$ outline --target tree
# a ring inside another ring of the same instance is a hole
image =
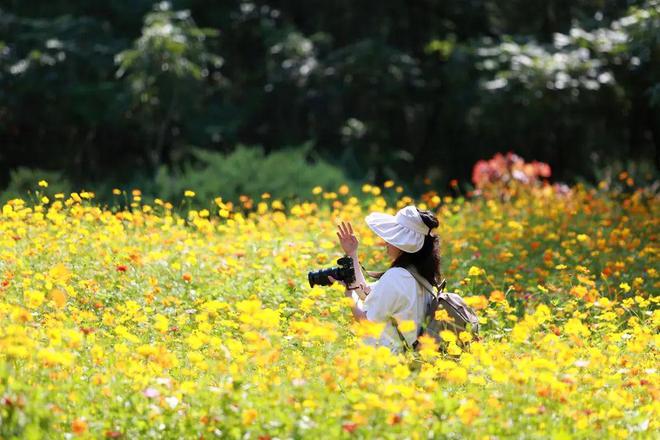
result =
[[[188,122],[203,112],[204,101],[220,84],[222,78],[218,70],[222,64],[222,58],[207,51],[205,44],[206,40],[218,36],[217,30],[197,28],[188,10],[172,11],[170,2],[164,1],[155,5],[154,10],[146,15],[141,35],[130,48],[121,52],[116,56],[117,76],[128,82],[133,99],[133,107],[128,116],[137,118],[148,139],[145,152],[153,171],[161,164],[171,165],[174,153],[182,153],[187,146],[185,130]]]

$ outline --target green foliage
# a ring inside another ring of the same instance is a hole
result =
[[[556,172],[552,178],[571,181],[577,175],[595,179],[589,165],[589,153],[596,152],[605,160],[631,158],[660,161],[660,84],[660,22],[658,1],[547,0],[542,6],[521,0],[449,1],[445,2],[390,0],[384,8],[348,0],[325,2],[288,1],[200,0],[90,2],[81,0],[10,0],[2,3],[0,22],[0,188],[9,183],[9,170],[18,166],[64,170],[78,187],[110,181],[150,180],[161,164],[176,169],[189,155],[192,145],[215,151],[231,151],[237,144],[262,145],[275,149],[312,140],[320,156],[330,158],[352,178],[379,182],[392,178],[419,190],[427,177],[440,188],[451,179],[468,179],[472,164],[499,151],[514,150],[517,154],[549,163]]]
[[[554,169],[562,169],[591,178],[597,178],[587,167],[591,153],[598,154],[604,161],[628,158],[655,160],[658,167],[660,157],[657,150],[659,139],[660,115],[657,110],[658,82],[660,73],[660,1],[650,0],[632,8],[623,16],[610,22],[604,21],[602,16],[594,23],[574,23],[567,32],[557,32],[552,35],[552,42],[543,42],[529,35],[505,36],[490,45],[485,39],[483,46],[476,49],[477,67],[481,72],[481,107],[484,119],[500,126],[505,130],[527,132],[525,145],[553,145]],[[504,124],[498,115],[510,109],[512,101],[526,110],[525,114],[515,112],[508,123]],[[654,140],[653,144],[641,141],[642,132]],[[610,130],[614,126],[620,126],[622,130]]]
[[[17,373],[15,366],[3,359],[0,362],[0,386],[3,391],[2,400],[0,404],[0,438],[5,439],[18,439],[35,440],[43,438],[43,432],[48,432],[52,427],[53,415],[49,408],[45,397],[48,393],[36,392],[31,387],[18,383],[13,380]]]
[[[240,195],[247,195],[255,200],[267,191],[274,198],[288,199],[309,196],[311,189],[318,185],[328,190],[335,190],[342,184],[349,181],[340,169],[322,160],[311,161],[307,159],[312,153],[312,145],[308,143],[298,147],[284,149],[266,154],[261,147],[251,147],[240,145],[233,152],[226,154],[198,149],[193,150],[195,161],[184,163],[180,170],[174,170],[164,166],[160,168],[155,180],[155,192],[172,201],[181,200],[185,190],[195,190],[197,201],[205,206],[219,196],[226,200],[237,201]]]
[[[593,172],[597,180],[608,189],[614,192],[632,192],[636,191],[637,187],[644,187],[650,193],[656,194],[660,193],[660,172],[651,161],[645,160],[637,160],[631,159],[610,161],[604,164],[596,158],[593,162]]]
[[[217,83],[218,74],[211,71],[222,66],[222,58],[207,51],[205,44],[206,38],[218,36],[218,32],[211,29],[203,29],[196,26],[188,10],[172,11],[170,3],[165,1],[156,4],[153,11],[145,16],[142,33],[130,49],[124,50],[115,57],[118,65],[117,77],[126,79],[133,101],[132,111],[149,138],[147,145],[147,156],[154,167],[161,163],[170,163],[173,149],[183,148],[180,133],[186,122],[199,114],[205,96],[213,91],[213,83]],[[204,81],[210,78],[210,84]]]
[[[571,28],[567,34],[555,33],[552,44],[539,44],[533,40],[520,44],[509,37],[494,47],[478,49],[478,54],[484,58],[480,65],[483,70],[496,72],[496,78],[483,84],[484,89],[493,90],[513,87],[518,84],[533,92],[545,89],[574,91],[569,95],[577,100],[580,91],[596,90],[607,85],[620,86],[625,82],[615,76],[626,71],[650,71],[649,78],[655,78],[648,87],[652,87],[660,74],[660,66],[653,59],[653,55],[658,52],[660,44],[660,2],[654,0],[647,3],[646,8],[633,7],[627,15],[605,26],[587,30],[577,25]]]
[[[40,169],[32,169],[24,167],[19,167],[10,171],[10,181],[8,186],[0,195],[0,204],[4,204],[7,201],[14,198],[25,198],[28,192],[34,198],[34,193],[38,190],[41,195],[46,195],[52,198],[53,194],[62,193],[68,196],[72,191],[72,185],[60,171],[52,171]],[[48,188],[37,187],[37,183],[42,180],[48,181]]]

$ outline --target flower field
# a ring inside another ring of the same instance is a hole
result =
[[[129,209],[100,206],[89,192],[38,198],[30,202],[14,199],[1,208],[0,227],[0,439],[79,438],[251,438],[460,438],[501,439],[658,438],[660,428],[658,235],[660,231],[658,196],[643,187],[620,191],[604,187],[529,185],[507,186],[505,195],[485,191],[472,197],[438,195],[430,191],[420,200],[411,200],[390,182],[381,187],[314,189],[306,202],[288,206],[267,196],[233,205],[217,198],[212,209],[190,210],[183,216],[165,201],[143,204],[139,191],[128,192]],[[379,333],[380,324],[354,322],[340,286],[308,288],[307,271],[333,266],[341,251],[334,231],[341,220],[351,221],[360,239],[360,256],[366,269],[385,270],[386,254],[362,219],[371,211],[391,212],[411,203],[437,212],[446,290],[461,293],[481,317],[481,339],[463,352],[447,334],[449,354],[439,354],[427,339],[422,341],[421,363],[361,344],[361,337]]]

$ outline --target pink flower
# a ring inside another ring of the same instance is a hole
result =
[[[149,398],[154,398],[159,396],[159,391],[153,388],[147,388],[143,391],[143,395]]]

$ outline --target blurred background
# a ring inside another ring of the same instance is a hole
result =
[[[37,180],[48,180],[52,191],[92,190],[103,200],[116,187],[176,199],[189,187],[200,194],[235,199],[242,193],[255,197],[266,191],[278,197],[307,195],[313,185],[333,189],[344,183],[396,181],[414,194],[429,185],[442,190],[454,179],[469,183],[474,163],[505,151],[550,164],[553,180],[594,182],[623,170],[636,171],[639,179],[656,180],[660,162],[660,1],[602,0],[273,0],[188,0],[155,2],[147,0],[0,0],[0,186],[3,200],[34,187]]]

